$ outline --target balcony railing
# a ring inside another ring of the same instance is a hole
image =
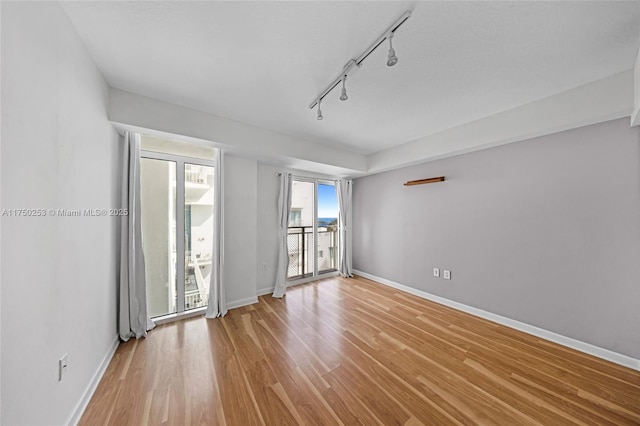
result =
[[[288,245],[289,265],[287,277],[290,279],[295,278],[301,278],[313,275],[314,267],[314,240],[313,227],[289,227],[287,241]],[[337,266],[338,244],[338,234],[336,226],[328,226],[326,227],[320,227],[317,233],[318,243],[318,272],[321,273],[336,270]]]
[[[208,184],[208,176],[213,176],[213,170],[209,167],[197,165],[185,164],[185,182],[189,183],[202,184]]]
[[[197,290],[185,292],[185,310],[193,309],[206,306],[208,301],[204,299],[204,298],[200,291]]]

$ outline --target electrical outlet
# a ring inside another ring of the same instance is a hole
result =
[[[266,262],[262,262],[261,266],[262,270],[262,271],[266,271],[267,269],[267,264]]]
[[[450,280],[451,278],[451,271],[449,270],[443,270],[443,278],[447,280]]]
[[[438,277],[440,276],[440,272],[439,268],[433,268],[433,275],[434,277]]]
[[[59,381],[61,381],[68,367],[68,354],[65,353],[59,360]]]

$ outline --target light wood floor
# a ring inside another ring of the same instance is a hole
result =
[[[363,279],[332,278],[289,289],[285,298],[261,297],[258,304],[231,310],[226,317],[210,321],[200,317],[158,327],[147,338],[120,345],[80,424],[142,425],[147,424],[188,425],[275,425],[432,424],[567,425],[640,424],[640,373],[601,360]]]

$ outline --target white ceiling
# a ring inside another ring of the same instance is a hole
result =
[[[63,6],[110,86],[365,155],[386,149],[555,94],[633,68],[640,34],[640,2],[277,2],[187,2],[148,1],[142,2],[63,2]],[[386,67],[386,44],[377,49],[348,81],[349,101],[340,103],[336,89],[323,102],[324,121],[317,121],[315,113],[307,105],[334,78],[349,59],[357,56],[406,10],[412,10],[413,15],[397,32],[393,42],[400,62],[393,68]]]

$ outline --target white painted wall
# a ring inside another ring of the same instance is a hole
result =
[[[633,70],[625,72],[600,80],[521,106],[406,143],[368,156],[368,173],[376,173],[423,162],[452,156],[533,138],[587,125],[629,116],[633,109]]]
[[[634,111],[634,70],[628,70],[527,104],[411,141],[401,145],[366,156],[324,146],[314,141],[308,141],[215,116],[207,113],[164,102],[112,88],[109,117],[117,126],[134,130],[151,129],[162,134],[174,134],[211,141],[237,155],[249,156],[268,163],[277,163],[283,167],[343,177],[355,177],[384,171],[419,163],[520,141],[539,136],[628,116]],[[638,121],[636,108],[633,120]]]
[[[1,323],[2,425],[67,423],[105,357],[109,354],[117,336],[116,317],[117,223],[114,217],[47,217],[42,218],[2,217],[2,290]],[[3,208],[110,208],[118,205],[120,155],[115,131],[107,120],[108,88],[58,2],[2,2],[2,115],[1,202]],[[58,358],[68,352],[69,368],[62,382],[58,382]]]
[[[364,156],[347,151],[325,146],[319,143],[246,124],[207,113],[112,88],[109,115],[111,121],[120,125],[131,126],[135,128],[152,129],[162,132],[213,141],[220,147],[240,154],[250,152],[254,158],[262,156],[283,156],[297,160],[321,163],[338,168],[344,168],[362,172],[366,170],[366,160]]]
[[[257,161],[230,155],[225,155],[224,163],[224,278],[227,306],[237,306],[247,304],[256,299],[256,254],[257,216],[258,212],[257,199]]]

